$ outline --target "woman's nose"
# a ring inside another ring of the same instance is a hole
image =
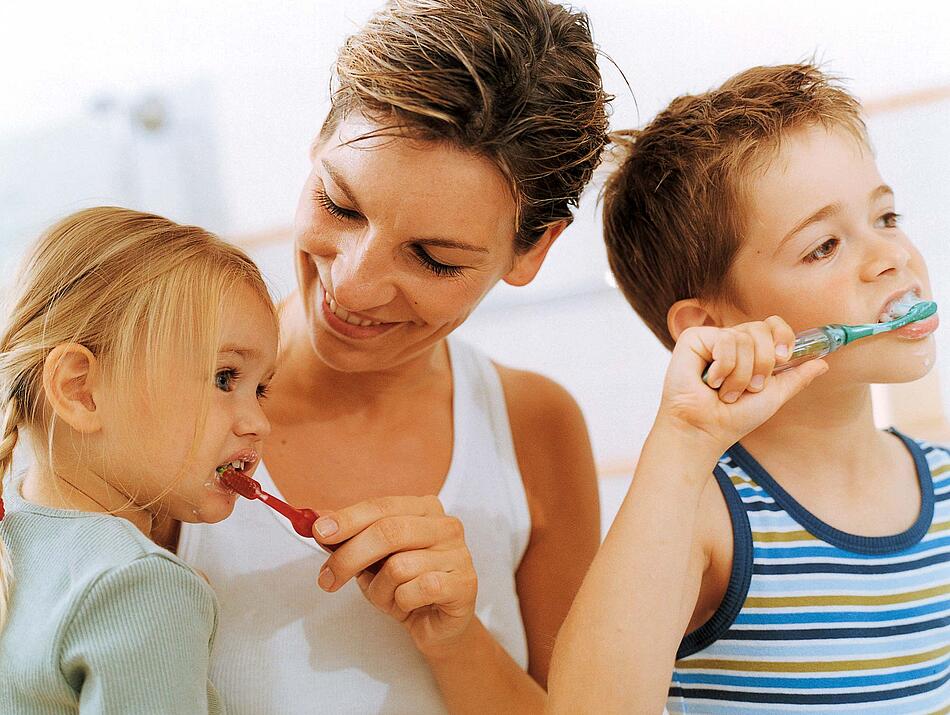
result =
[[[396,271],[392,252],[378,234],[369,233],[341,242],[331,267],[332,295],[336,302],[346,309],[354,311],[369,310],[389,303],[397,296],[394,278]]]

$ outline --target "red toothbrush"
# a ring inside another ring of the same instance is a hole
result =
[[[304,537],[313,538],[313,524],[320,516],[309,508],[299,509],[264,491],[258,482],[229,465],[225,470],[219,473],[219,478],[225,486],[241,496],[252,500],[257,499],[281,514],[290,521],[296,533]],[[377,574],[384,560],[369,565],[366,570]],[[317,542],[320,547],[331,552],[341,544],[325,544]]]

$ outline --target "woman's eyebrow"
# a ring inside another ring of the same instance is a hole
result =
[[[358,203],[355,198],[352,191],[339,170],[325,158],[321,160],[321,164],[336,185],[351,203],[354,210],[359,210]]]

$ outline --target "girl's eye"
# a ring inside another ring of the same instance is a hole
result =
[[[426,269],[439,276],[445,276],[456,277],[462,274],[464,267],[442,263],[436,260],[420,246],[413,246],[413,252],[417,259]]]
[[[313,194],[314,200],[324,208],[331,215],[340,220],[356,220],[362,216],[357,212],[341,207],[331,200],[326,191],[321,188],[315,188]]]
[[[257,388],[257,399],[261,400],[265,399],[268,395],[270,387],[270,384],[260,384]]]
[[[811,263],[823,260],[834,254],[839,244],[838,238],[831,238],[822,243],[804,258],[804,263]]]
[[[233,388],[234,382],[240,376],[237,370],[233,368],[227,368],[218,371],[214,376],[215,386],[218,389],[225,392],[230,392]]]
[[[900,214],[890,211],[883,214],[876,222],[878,227],[883,228],[896,228],[902,217]]]

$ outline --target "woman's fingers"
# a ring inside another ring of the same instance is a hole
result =
[[[350,579],[371,565],[383,559],[387,559],[380,572],[385,571],[392,555],[423,549],[434,551],[447,551],[464,547],[464,531],[460,521],[455,517],[443,516],[392,516],[379,519],[338,547],[325,563],[318,580],[320,586],[329,591],[335,591]]]
[[[336,511],[322,513],[320,518],[313,525],[314,538],[321,542],[330,544],[339,543],[362,531],[372,524],[387,517],[398,516],[437,516],[445,514],[441,503],[437,496],[395,496],[367,500]]]
[[[417,550],[398,553],[390,557],[380,572],[370,579],[359,576],[364,594],[377,608],[392,615],[405,614],[417,607],[439,603],[447,592],[435,591],[441,578],[438,574],[457,574],[465,577],[453,583],[467,586],[464,590],[450,595],[448,600],[473,600],[476,592],[476,581],[475,572],[467,549],[461,548],[450,551]],[[415,594],[425,602],[418,602],[407,598],[407,594]],[[410,583],[416,584],[410,589],[399,590]],[[426,574],[437,574],[434,579]]]

